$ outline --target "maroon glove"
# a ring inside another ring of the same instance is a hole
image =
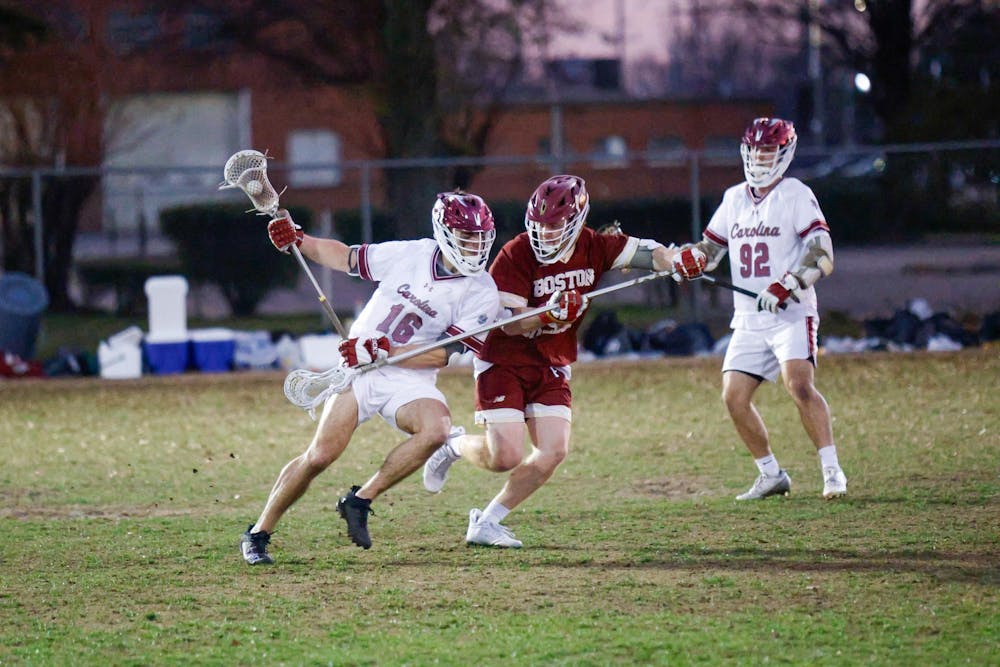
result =
[[[390,340],[384,336],[375,337],[361,338],[356,337],[342,340],[339,346],[339,351],[347,367],[355,367],[372,363],[379,360],[388,359],[390,347]]]
[[[707,256],[699,249],[693,246],[684,246],[680,250],[674,257],[672,261],[673,268],[677,276],[674,278],[677,279],[681,276],[689,280],[693,279],[702,274],[707,262]]]
[[[575,290],[557,291],[550,298],[547,305],[554,305],[558,303],[558,307],[543,313],[539,316],[543,325],[555,323],[563,325],[572,323],[584,313],[589,304],[586,296]]]
[[[268,235],[273,245],[281,252],[287,253],[293,244],[297,247],[301,246],[304,235],[300,226],[294,223],[285,211],[283,211],[284,215],[271,220],[268,225]]]

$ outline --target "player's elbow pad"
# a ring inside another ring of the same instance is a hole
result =
[[[721,261],[728,249],[726,246],[721,246],[710,241],[704,239],[694,246],[702,251],[707,258],[706,267],[702,270],[706,273],[713,271]]]
[[[832,242],[828,234],[823,233],[815,235],[808,243],[808,249],[799,268],[793,272],[804,289],[810,287],[822,277],[830,276],[834,268]]]

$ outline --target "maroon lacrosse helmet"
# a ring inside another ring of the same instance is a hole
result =
[[[746,180],[751,187],[760,188],[772,185],[783,175],[792,161],[797,141],[797,136],[792,122],[776,118],[761,117],[753,120],[744,133],[741,144],[741,152]]]
[[[539,262],[549,264],[559,261],[572,249],[585,223],[589,210],[589,196],[582,178],[571,175],[557,175],[546,180],[537,187],[529,200],[526,212],[525,223],[532,249]]]
[[[496,233],[492,212],[482,198],[474,194],[459,192],[438,193],[432,212],[434,237],[446,258],[464,275],[470,276],[479,273],[485,269]]]

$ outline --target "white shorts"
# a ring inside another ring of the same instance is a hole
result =
[[[352,383],[352,390],[358,405],[358,421],[360,425],[377,414],[398,430],[395,417],[397,411],[406,404],[419,399],[433,399],[447,406],[446,398],[436,386],[436,372],[432,370],[419,370],[398,368],[393,366],[389,366],[357,376]]]
[[[778,322],[772,326],[761,329],[735,329],[728,346],[723,364],[722,371],[739,371],[752,375],[758,376],[773,382],[779,376],[781,363],[791,360],[804,360],[811,359],[815,366],[817,359],[817,338],[819,322],[818,317],[808,316],[794,322]]]

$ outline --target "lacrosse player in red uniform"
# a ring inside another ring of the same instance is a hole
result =
[[[505,486],[483,510],[471,509],[466,537],[466,543],[517,548],[523,545],[501,521],[548,480],[568,453],[571,429],[570,365],[577,357],[577,332],[588,304],[586,294],[594,289],[605,271],[630,267],[662,271],[672,268],[676,249],[656,242],[623,235],[602,235],[585,226],[590,201],[583,179],[569,174],[547,178],[529,198],[525,220],[526,230],[504,246],[489,269],[500,291],[501,306],[517,313],[547,304],[558,304],[554,310],[493,330],[475,359],[475,421],[486,426],[485,436],[466,435],[449,439],[424,465],[424,487],[435,493],[443,488],[449,467],[461,457],[482,468],[497,472],[511,471]],[[524,451],[525,429],[533,445],[527,457]]]
[[[780,467],[770,447],[767,429],[751,398],[764,380],[774,381],[779,374],[796,405],[805,431],[818,452],[823,481],[822,497],[829,499],[847,495],[847,482],[837,456],[828,404],[814,386],[819,318],[814,283],[833,271],[833,249],[828,225],[811,189],[795,178],[782,176],[793,159],[797,138],[792,122],[774,118],[757,118],[747,127],[740,145],[746,181],[728,189],[704,233],[702,242],[681,248],[681,255],[707,256],[706,271],[714,268],[728,251],[733,284],[760,294],[756,299],[734,292],[733,332],[723,364],[723,399],[738,433],[755,460],[759,475],[749,490],[737,496],[737,500],[754,500],[790,492],[791,477]],[[700,270],[685,274],[690,278],[698,277]]]
[[[321,239],[304,234],[285,214],[271,221],[267,229],[272,243],[284,253],[295,243],[303,255],[324,265],[380,284],[339,346],[345,364],[354,368],[492,323],[499,312],[499,299],[493,278],[484,270],[496,235],[491,211],[481,197],[465,193],[441,193],[431,212],[435,238],[348,246],[334,239]],[[466,348],[478,352],[484,341],[473,336],[459,343],[429,351],[402,362],[358,375],[349,389],[328,399],[309,448],[284,466],[256,523],[248,528],[241,539],[241,553],[250,565],[273,562],[266,549],[278,520],[307,489],[312,480],[340,456],[358,426],[377,414],[409,437],[389,453],[378,471],[362,486],[355,486],[338,502],[337,511],[346,522],[350,541],[366,549],[372,545],[366,524],[372,500],[422,466],[449,435],[452,421],[445,397],[436,386],[437,369],[445,365],[451,353]]]

